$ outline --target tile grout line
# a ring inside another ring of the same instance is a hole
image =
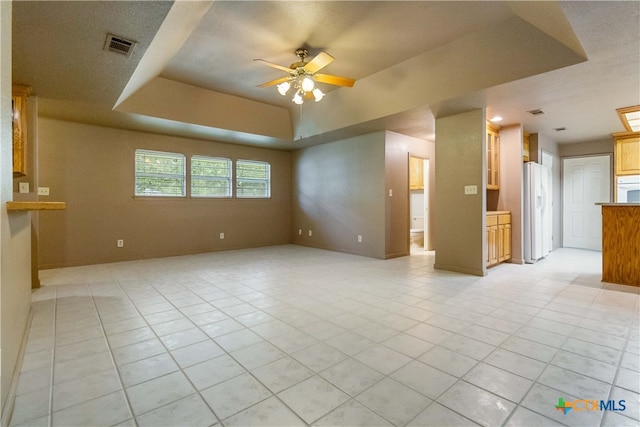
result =
[[[539,415],[543,417],[552,421],[556,422],[558,421],[553,420],[545,415],[538,412],[532,409],[522,406],[523,401],[524,401],[534,387],[538,384],[543,386],[545,385],[537,382],[547,369],[550,366],[555,366],[550,364],[561,349],[563,347],[553,347],[557,349],[552,358],[547,362],[540,361],[539,359],[533,359],[544,363],[545,364],[544,368],[540,370],[540,372],[535,379],[531,380],[531,384],[527,390],[523,395],[519,402],[516,403],[516,406],[512,412],[508,416],[505,420],[502,425],[506,426],[516,412],[518,408],[523,408]],[[545,308],[555,300],[559,294],[558,292],[552,300],[545,305],[541,310]],[[510,336],[512,336],[522,329],[521,327]],[[565,336],[564,344],[568,340],[569,336]],[[528,326],[528,322],[526,322],[522,327]],[[538,315],[535,315],[530,318],[534,318]],[[559,422],[557,423],[561,424],[566,425],[566,424]],[[537,341],[528,340],[527,341],[535,342]],[[567,288],[564,286],[563,291]],[[521,356],[528,357],[528,356],[521,355]]]
[[[617,363],[615,372],[607,398],[607,400],[611,400],[614,390],[616,386],[616,382],[620,373],[621,365],[627,347],[630,340],[630,336],[633,330],[633,317],[627,324],[627,333],[625,336],[625,341],[623,346],[620,352],[620,356]],[[604,415],[600,421],[600,426],[602,426],[606,414],[602,414]],[[624,387],[618,387],[624,390],[626,390]],[[640,354],[638,357],[640,358]],[[638,303],[635,304],[638,305]]]
[[[56,344],[57,326],[58,304],[58,288],[55,288],[54,296],[53,313],[53,345],[51,357],[50,390],[49,402],[48,411],[48,427],[52,427],[53,421],[53,404],[55,373],[55,366]]]
[[[121,287],[122,290],[141,317],[145,322],[156,338],[165,349],[167,354],[173,361],[178,369],[193,388],[194,391],[207,406],[212,413],[217,418],[218,422],[222,424],[222,420],[209,404],[207,400],[202,396],[201,392],[195,385],[189,377],[184,371],[184,368],[177,361],[174,357],[170,350],[165,345],[161,338],[153,328],[151,324],[149,324],[146,318],[140,311],[138,306],[131,298],[129,294],[125,289]],[[160,291],[152,284],[149,285],[154,289],[154,291],[161,295],[164,300],[170,304],[186,318],[192,323],[194,327],[201,331],[207,336],[207,340],[199,341],[204,342],[208,340],[212,342],[221,349],[224,353],[235,361],[231,355],[223,348],[216,343],[214,339],[209,336],[206,332],[202,331],[199,325],[195,324],[191,319],[190,316],[185,315],[172,301],[166,298],[164,294]],[[175,401],[169,402],[156,408],[151,409],[148,411],[139,415],[141,416],[148,413],[160,408],[171,404],[184,398],[184,397],[180,398]],[[151,381],[164,376],[171,375],[170,374],[165,374],[158,377],[147,380],[140,383],[141,384]],[[175,350],[189,346],[198,343],[194,343],[185,346],[174,349]],[[269,398],[268,397],[250,406],[258,404]],[[225,381],[238,377],[243,374],[240,374],[226,380]],[[272,393],[272,396],[276,397],[274,393],[270,389],[266,388]],[[251,375],[255,379],[259,382],[251,373],[247,370],[247,373]],[[136,415],[132,413],[137,424],[137,419]],[[197,296],[194,292],[189,289],[189,293],[190,292]],[[221,356],[217,356],[206,360],[210,360]],[[205,361],[188,366],[194,366]],[[218,309],[214,307],[217,311],[222,311]],[[233,414],[226,418],[236,415]],[[215,286],[214,283],[210,285]],[[133,386],[138,385],[137,383]],[[167,309],[163,311],[168,311]],[[248,408],[242,409],[244,410]]]
[[[104,329],[104,324],[99,310],[95,300],[95,296],[90,282],[87,286],[93,305],[95,311],[100,323],[100,328],[102,332],[102,336],[107,344],[110,359],[113,367],[117,375],[118,381],[122,390],[129,412],[135,425],[138,426],[138,423],[134,413],[130,402],[129,397],[124,386],[119,370],[114,358],[111,346],[108,339],[106,332]],[[120,284],[119,281],[114,279],[114,283],[120,288]],[[127,421],[125,420],[120,422]]]
[[[272,293],[271,295],[276,295],[276,297],[280,297],[284,291],[284,288],[282,291],[278,290],[275,294]],[[399,314],[394,311],[388,311],[388,309],[383,309],[388,312],[388,313],[402,315],[400,314]],[[629,340],[629,336],[630,332],[628,330],[626,336],[626,341],[624,342],[628,342]],[[554,347],[556,350],[556,355],[557,353],[557,352],[562,350],[562,348],[560,347],[551,346]],[[372,305],[368,303],[364,303],[368,306],[369,306],[377,308],[379,307],[376,305]],[[250,329],[249,327],[243,324],[243,326],[242,330]],[[509,333],[509,336],[514,336],[517,332],[517,331]],[[617,368],[619,371],[620,365],[620,361],[621,359],[618,360]],[[547,361],[545,367],[547,367],[551,365],[551,361],[548,362]],[[191,316],[184,315],[187,318],[192,322],[194,322],[191,320]],[[259,288],[258,290],[259,292],[263,292],[264,288]],[[305,293],[304,295],[311,297],[314,295]],[[233,358],[225,349],[221,349],[226,353],[230,355],[229,356]],[[292,357],[292,355],[288,353],[285,352],[285,353],[288,357]],[[348,401],[347,399],[347,402],[355,399],[352,397],[350,397]],[[242,300],[246,303],[252,305],[251,302]],[[380,345],[384,345],[385,344],[379,343],[376,340],[376,344]],[[231,316],[229,317],[235,320],[236,318],[235,316]],[[209,339],[215,342],[215,339],[210,337],[209,338]],[[385,285],[385,289],[390,289],[390,287]],[[569,335],[567,336],[565,336],[565,343],[567,339],[568,339]],[[462,377],[457,378],[457,382],[458,381],[462,379]],[[440,301],[439,300],[438,304],[442,304],[444,302]],[[267,340],[261,337],[264,341],[269,342],[269,340]],[[396,335],[400,333],[402,333],[405,331],[399,331]],[[522,329],[525,326],[520,326],[520,328],[518,330]],[[621,352],[621,354],[624,354],[624,348]],[[537,380],[531,383],[533,384],[537,383]],[[322,340],[317,340],[320,342],[325,342]],[[146,317],[145,319],[144,316],[142,318],[146,321]],[[413,360],[417,360],[416,358],[412,358]],[[263,311],[259,308],[258,309],[259,311]],[[196,326],[197,328],[201,328],[197,325]],[[515,412],[515,411],[514,410],[510,416]],[[396,285],[396,283],[391,283],[394,285]],[[244,285],[245,286],[251,287],[252,286]],[[307,289],[307,287],[305,287],[305,292]],[[496,346],[496,348],[501,348],[498,346]],[[314,371],[314,375],[319,375],[315,373]],[[482,362],[480,361],[481,362],[476,362],[476,364]],[[182,369],[178,365],[179,368],[177,369]],[[491,328],[490,329],[494,330],[496,329]],[[351,356],[347,356],[349,357],[353,359]],[[179,308],[178,310],[181,312],[181,311]],[[421,323],[425,323],[423,322],[418,322]],[[534,342],[538,342],[536,341],[531,341]],[[190,288],[191,292],[193,292]],[[160,294],[163,295],[164,298],[164,294]],[[95,306],[95,302],[94,300],[94,304]],[[584,318],[583,316],[580,318]],[[524,325],[526,326],[526,322]],[[526,395],[528,392],[524,394]],[[301,332],[305,333],[304,331]],[[487,355],[485,358],[485,360],[487,356],[488,357]],[[384,294],[384,292],[381,293]],[[559,309],[558,312],[560,312]],[[185,314],[183,313],[182,313],[183,315]],[[148,322],[145,323],[149,324],[148,323]],[[152,330],[154,329],[152,328],[151,328]],[[543,329],[542,329],[543,331],[545,330]],[[161,340],[160,340],[161,342],[163,341]],[[518,404],[517,404],[518,406],[520,405]],[[235,298],[235,293],[234,296]],[[557,310],[552,310],[555,311]],[[436,327],[438,326],[433,326]],[[104,328],[103,331],[104,333]],[[582,356],[585,357],[587,356]],[[516,375],[518,374],[513,374]],[[582,375],[584,374],[579,374]]]

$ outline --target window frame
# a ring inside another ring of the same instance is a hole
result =
[[[233,182],[233,162],[230,158],[209,156],[195,154],[190,156],[190,165],[189,163],[190,178],[189,193],[191,198],[200,199],[228,199],[233,198],[234,193]],[[209,160],[219,160],[226,161],[228,166],[228,174],[226,177],[222,177],[206,175],[194,175],[193,170],[194,159]],[[228,182],[227,191],[227,195],[222,196],[210,195],[194,195],[193,188],[194,178],[211,181],[224,180]]]
[[[174,199],[179,198],[186,198],[187,194],[186,161],[186,157],[183,153],[169,152],[156,150],[142,149],[135,149],[134,158],[134,197],[166,198],[170,198]],[[152,173],[140,172],[137,167],[139,154],[144,154],[173,157],[182,161],[182,174],[174,174]],[[150,193],[138,193],[138,177],[172,178],[181,180],[181,194],[176,194],[162,193],[158,194]]]
[[[235,197],[239,199],[271,199],[271,164],[265,161],[241,159],[236,159],[235,164],[236,173],[235,174]],[[238,171],[238,166],[243,163],[257,165],[257,164],[266,166],[266,179],[250,178],[241,177]],[[239,186],[240,182],[266,182],[266,196],[248,195],[242,195]]]

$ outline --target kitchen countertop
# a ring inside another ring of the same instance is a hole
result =
[[[487,211],[486,214],[489,215],[509,214],[512,212],[508,211]]]
[[[613,203],[597,202],[599,203],[595,203],[595,205],[606,206],[619,206],[626,207],[624,206],[631,207],[640,207],[640,203]]]

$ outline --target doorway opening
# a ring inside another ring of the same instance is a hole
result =
[[[410,234],[409,239],[411,252],[428,249],[429,235],[429,173],[430,163],[429,159],[425,159],[417,156],[410,156],[409,179],[410,186],[409,193]]]

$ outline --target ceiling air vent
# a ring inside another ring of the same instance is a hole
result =
[[[541,115],[545,114],[543,110],[539,109],[533,109],[535,110],[526,111],[530,114],[535,115],[533,116]]]
[[[105,50],[118,53],[126,56],[130,56],[136,44],[136,42],[112,35],[113,34],[108,34],[105,44]]]
[[[556,128],[553,128],[553,130],[558,132],[563,131],[567,130],[566,129],[566,127],[560,127]]]

